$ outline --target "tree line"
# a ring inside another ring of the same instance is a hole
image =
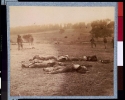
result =
[[[114,21],[108,20],[110,19],[106,19],[104,20],[100,20],[94,21],[91,23],[92,29],[90,32],[90,34],[94,37],[98,39],[98,38],[107,37],[111,37],[113,35],[114,31]]]
[[[74,31],[85,30],[85,28],[89,25],[87,24],[86,26],[84,22],[79,22],[81,23],[77,23],[73,24],[72,23],[62,24],[54,24],[40,25],[25,26],[13,27],[15,28],[10,28],[10,33],[14,34],[15,32],[15,34],[28,33],[42,32],[47,31],[60,30],[58,31],[62,30],[60,31],[68,29],[74,29]],[[89,26],[91,27],[90,24]]]
[[[90,23],[86,24],[84,23],[86,22],[81,22],[73,24],[72,23],[62,24],[54,24],[40,25],[24,26],[17,27],[13,28],[10,28],[10,34],[15,34],[30,33],[41,32],[48,31],[59,30],[59,33],[64,33],[66,29],[73,29],[74,31],[74,32],[78,33],[82,33],[86,32],[90,33],[93,37],[97,38],[102,37],[106,37],[110,36],[108,37],[112,36],[112,35],[114,32],[114,21],[112,21],[109,19],[105,19],[101,20],[96,20]]]

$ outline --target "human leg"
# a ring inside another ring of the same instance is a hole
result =
[[[91,43],[91,48],[93,48],[93,43]]]
[[[20,44],[18,42],[18,50],[20,50]]]
[[[49,67],[47,68],[43,68],[43,71],[48,72],[50,72],[54,70],[54,67]]]
[[[58,66],[56,67],[51,71],[47,73],[52,74],[63,73],[68,72],[72,69],[67,68],[69,67],[63,66]]]
[[[20,67],[25,68],[31,68],[29,67],[34,65],[34,63],[27,63],[26,62],[22,63],[22,66]]]
[[[96,48],[96,43],[94,43],[94,44]]]
[[[105,49],[107,48],[106,43],[104,43]]]
[[[22,43],[20,44],[22,49],[23,49],[23,44]]]

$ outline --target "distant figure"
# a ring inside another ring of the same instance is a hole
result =
[[[23,44],[22,43],[23,41],[20,35],[18,35],[17,40],[18,46],[18,50],[20,50],[20,48],[23,49]]]
[[[29,39],[29,44],[32,45],[33,45],[33,42],[34,40],[32,36],[30,36]]]
[[[112,45],[114,49],[114,38],[112,38]]]
[[[91,43],[91,45],[92,49],[94,44],[96,48],[96,44],[94,38],[92,37],[90,41]]]
[[[106,50],[107,47],[107,40],[105,36],[103,40],[105,48]]]

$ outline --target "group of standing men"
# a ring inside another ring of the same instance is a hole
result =
[[[23,41],[20,35],[18,35],[17,40],[18,46],[18,50],[23,49]],[[92,37],[90,41],[91,43],[91,45],[92,49],[94,45],[96,48],[96,44],[94,38]],[[107,47],[107,38],[105,36],[103,39],[105,50]],[[113,49],[114,47],[114,38],[112,38],[112,39]]]
[[[92,49],[94,45],[96,48],[96,44],[94,39],[93,36],[90,40]],[[105,50],[107,47],[107,38],[105,36],[103,39]],[[112,41],[111,41],[114,49],[114,38],[112,38]]]

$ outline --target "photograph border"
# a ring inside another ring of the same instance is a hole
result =
[[[8,59],[8,92],[7,90],[8,94],[8,100],[17,99],[25,99],[23,98],[28,99],[116,99],[117,97],[118,88],[117,87],[118,82],[117,75],[118,68],[117,65],[117,44],[118,22],[118,11],[117,2],[7,2],[7,43],[8,51],[7,49]],[[114,40],[114,96],[10,96],[10,26],[9,7],[12,6],[56,6],[54,7],[59,6],[64,7],[64,6],[68,7],[66,6],[75,7],[98,7],[96,6],[103,7],[101,6],[110,7],[114,7],[115,9],[115,16],[114,14],[115,19],[115,23],[114,38],[115,42]]]

